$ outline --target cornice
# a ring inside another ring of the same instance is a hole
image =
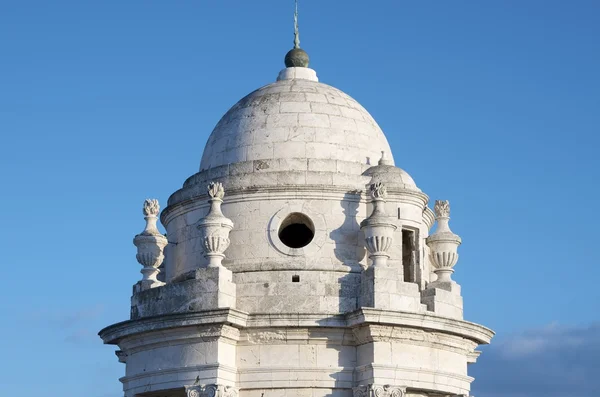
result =
[[[465,321],[431,314],[390,311],[368,308],[362,308],[346,315],[348,327],[356,327],[365,324],[379,324],[396,325],[414,328],[431,330],[459,336],[473,341],[479,344],[489,344],[494,334],[492,330],[481,325]]]
[[[129,320],[117,323],[102,329],[98,334],[106,344],[118,344],[125,337],[148,332],[157,331],[179,327],[193,326],[213,324],[226,324],[231,325],[237,328],[244,327],[248,318],[248,314],[235,309],[228,308],[198,312],[172,314],[142,318],[135,320]]]
[[[310,184],[292,185],[259,185],[248,187],[228,187],[225,180],[221,180],[224,184],[227,193],[224,201],[224,205],[232,203],[280,199],[325,200],[339,200],[352,201],[364,204],[370,201],[364,189],[358,189],[354,186],[348,185],[330,185],[332,186]],[[188,188],[183,188],[174,193],[168,201],[169,205],[161,212],[160,218],[163,225],[167,225],[172,219],[187,212],[202,208],[208,208],[206,189],[197,189],[195,185]],[[426,207],[429,197],[424,193],[407,189],[389,187],[388,192],[388,201],[412,204],[422,208]],[[177,201],[171,199],[182,190],[194,188],[198,192],[184,199]]]
[[[411,328],[457,336],[471,341],[477,344],[488,344],[495,333],[489,329],[474,323],[434,315],[419,313],[397,312],[366,308],[362,308],[354,312],[343,315],[311,314],[292,313],[288,314],[250,314],[234,309],[222,309],[197,312],[172,314],[126,321],[115,324],[101,330],[99,334],[106,344],[119,344],[123,338],[150,332],[162,331],[173,328],[216,324],[226,324],[238,329],[269,328],[268,332],[275,332],[277,328],[302,327],[310,327],[357,328],[364,325],[376,324],[397,326],[399,328]],[[228,336],[223,333],[220,337],[236,337],[229,332]],[[447,345],[449,343],[439,342]]]

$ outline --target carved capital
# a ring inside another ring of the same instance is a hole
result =
[[[354,397],[405,397],[406,391],[406,386],[383,385],[371,384],[366,385],[361,385],[357,387],[353,388],[353,393]]]
[[[238,389],[232,386],[219,385],[215,384],[210,384],[208,385],[199,385],[185,386],[186,392],[186,397],[238,397]]]
[[[369,397],[369,386],[367,385],[360,385],[362,386],[354,387],[353,390],[353,397]]]
[[[186,392],[186,397],[217,397],[217,385],[203,385],[185,386]]]

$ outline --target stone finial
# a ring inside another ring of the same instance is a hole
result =
[[[143,214],[146,216],[158,216],[160,208],[159,203],[157,199],[147,199],[144,201],[143,208]]]
[[[378,182],[370,185],[370,194],[373,199],[385,199],[387,196],[387,190],[386,186],[382,183]]]
[[[461,243],[460,237],[452,232],[449,226],[450,205],[448,201],[436,200],[434,207],[435,217],[437,224],[437,228],[435,232],[427,238],[426,242],[430,249],[429,259],[435,270],[437,276],[437,280],[429,285],[432,287],[446,289],[450,290],[453,282],[450,275],[454,272],[453,268],[458,260],[458,255],[457,251],[458,247]]]
[[[166,238],[158,231],[157,226],[158,216],[160,207],[157,199],[145,199],[143,206],[143,212],[146,225],[142,233],[135,236],[133,242],[137,249],[136,259],[143,267],[141,271],[143,276],[141,281],[136,284],[136,292],[164,285],[164,283],[158,280],[159,268],[164,259],[163,249],[168,243]]]
[[[390,160],[389,159],[386,152],[385,151],[381,151],[381,155],[382,153],[380,160],[378,161],[378,165],[392,165],[392,161]]]
[[[224,252],[228,247],[230,243],[229,234],[233,227],[233,222],[224,216],[221,209],[224,195],[224,189],[221,183],[217,182],[211,182],[208,186],[208,191],[210,207],[208,214],[198,223],[197,228],[201,231],[201,235],[205,252],[205,256],[209,261],[208,267],[220,267],[222,261],[225,257]]]
[[[369,217],[362,221],[360,226],[365,235],[366,247],[369,253],[369,257],[373,262],[373,266],[386,266],[389,258],[388,252],[393,242],[393,234],[397,227],[390,219],[385,212],[385,198],[387,195],[387,189],[383,183],[378,182],[370,185],[370,193],[374,207],[373,211]]]
[[[209,196],[213,198],[217,198],[222,200],[224,196],[224,190],[223,185],[219,182],[211,182],[208,186],[208,192]]]
[[[436,218],[449,217],[450,213],[450,205],[448,200],[436,200],[435,203],[434,207],[434,211]]]

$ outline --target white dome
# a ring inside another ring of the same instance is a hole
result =
[[[391,165],[383,164],[379,164],[379,165],[371,167],[362,174],[366,176],[371,176],[371,183],[375,183],[380,182],[389,187],[395,187],[420,191],[412,177],[403,169]]]
[[[281,72],[280,80],[254,91],[242,99],[227,112],[215,127],[206,144],[200,166],[200,171],[220,166],[245,161],[290,158],[323,159],[346,161],[367,164],[376,164],[384,150],[393,165],[393,160],[388,142],[382,131],[369,113],[355,100],[340,90],[317,81],[314,71],[304,68],[288,68]],[[300,72],[293,69],[305,69]]]

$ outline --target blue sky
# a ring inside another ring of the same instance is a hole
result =
[[[597,152],[600,142],[600,2],[588,0],[418,1],[300,1],[301,45],[307,50],[322,81],[344,90],[367,108],[386,132],[398,165],[408,171],[431,199],[449,199],[452,205],[452,229],[464,239],[454,277],[463,287],[466,319],[492,327],[499,334],[472,369],[476,397],[536,397],[541,389],[549,397],[586,397],[599,394],[600,297],[595,214],[600,165]],[[46,395],[108,397],[123,395],[117,379],[125,373],[109,346],[103,346],[96,333],[101,327],[128,318],[131,287],[140,277],[131,238],[144,228],[139,206],[146,197],[157,197],[162,203],[197,169],[208,134],[224,112],[245,94],[274,80],[292,43],[292,1],[158,1],[138,0],[68,1],[0,0],[0,182],[4,212],[1,232],[3,285],[0,302],[0,337],[4,359],[0,363],[0,394],[29,397],[43,390]]]

